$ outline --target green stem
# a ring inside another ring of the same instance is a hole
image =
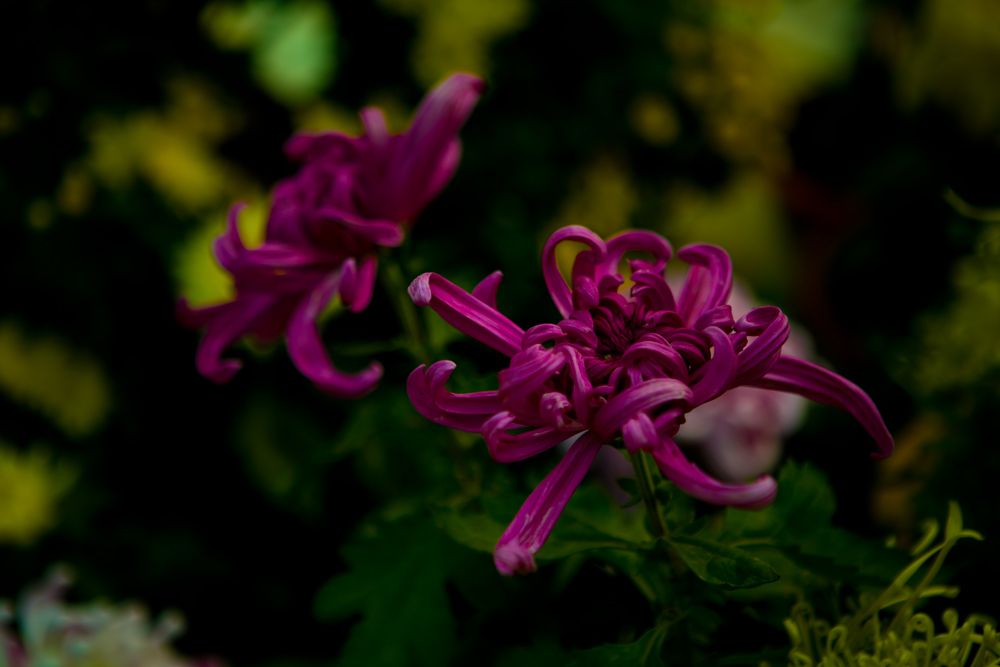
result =
[[[646,507],[650,522],[651,529],[654,537],[666,537],[669,532],[665,523],[661,509],[655,495],[655,486],[652,476],[647,456],[644,452],[640,451],[630,455],[636,479]]]
[[[430,364],[433,360],[418,312],[407,291],[408,285],[400,265],[387,253],[380,257],[382,265],[378,273],[403,330],[407,343],[406,347],[419,364]],[[455,432],[448,428],[447,448],[454,466],[457,480],[464,493],[470,497],[478,496],[480,488],[480,481],[465,459],[464,449]]]
[[[427,346],[426,339],[417,310],[409,296],[406,282],[400,267],[387,253],[381,256],[382,269],[378,273],[406,336],[410,343],[409,348],[411,353],[420,364],[430,364],[431,356]]]

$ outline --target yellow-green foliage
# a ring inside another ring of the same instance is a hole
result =
[[[0,442],[0,543],[10,543],[20,546],[28,546],[56,523],[57,503],[73,482],[75,473],[64,466],[54,466],[45,452],[36,448],[23,454]]]
[[[239,169],[216,154],[215,146],[238,129],[241,122],[239,114],[224,105],[209,85],[194,78],[178,77],[168,83],[168,105],[162,110],[144,110],[123,118],[100,116],[91,119],[88,132],[90,150],[82,163],[104,186],[114,190],[130,187],[137,178],[145,180],[180,212],[190,214],[207,213],[229,205],[236,199],[252,193],[257,189]]]
[[[51,336],[32,337],[25,333],[17,323],[9,320],[0,323],[0,389],[14,401],[45,416],[71,437],[83,437],[95,431],[103,422],[112,406],[110,383],[101,364],[85,353],[74,350],[58,338]]]
[[[492,0],[485,2],[478,0],[379,0],[385,7],[402,15],[416,18],[418,32],[413,50],[411,63],[416,79],[428,87],[454,71],[461,70],[487,76],[490,70],[489,50],[497,40],[523,27],[528,19],[529,5],[525,0]]]
[[[704,191],[689,185],[679,185],[668,191],[665,202],[666,213],[662,231],[678,247],[688,243],[700,242],[716,244],[725,248],[732,258],[735,270],[758,289],[780,291],[786,286],[788,275],[788,258],[791,254],[787,228],[779,195],[774,185],[762,172],[754,170],[741,170],[725,185],[715,192]]]
[[[914,106],[928,100],[950,107],[969,130],[978,133],[985,133],[996,129],[1000,122],[1000,4],[994,0],[926,0],[921,7],[916,26],[895,40],[896,47],[891,55],[896,62],[898,94],[905,105]]]
[[[984,231],[974,254],[958,262],[953,279],[956,297],[945,311],[923,318],[917,327],[918,348],[899,370],[908,384],[926,393],[967,385],[1000,367],[1000,348],[997,344],[995,332],[1000,330],[1000,229],[991,226]]]
[[[943,543],[927,550],[937,531],[936,523],[913,553],[919,557],[900,573],[889,587],[877,595],[863,595],[855,613],[844,617],[835,625],[814,617],[812,606],[802,601],[792,609],[792,618],[784,622],[792,644],[788,664],[797,667],[984,667],[1000,665],[1000,644],[993,620],[973,614],[960,626],[958,613],[952,608],[943,613],[943,632],[937,633],[932,619],[924,613],[914,613],[915,605],[923,598],[939,595],[955,597],[957,589],[931,585],[948,552],[959,538],[983,539],[976,531],[963,530],[961,514],[957,503],[951,502]],[[910,588],[906,583],[930,561],[929,567],[918,585]],[[880,617],[882,611],[896,609],[891,619]]]
[[[665,45],[677,61],[673,73],[677,89],[700,114],[709,138],[717,149],[735,163],[775,170],[787,167],[790,160],[784,136],[794,120],[800,101],[824,85],[846,76],[861,35],[860,3],[853,0],[708,0],[697,4],[705,11],[702,22],[672,22],[665,29]]]
[[[253,75],[262,88],[278,101],[289,106],[298,107],[315,99],[332,80],[336,70],[336,34],[333,14],[328,4],[317,0],[300,0],[284,3],[268,0],[252,0],[240,3],[222,1],[210,3],[201,13],[202,24],[209,36],[219,48],[229,50],[248,50],[251,54]]]

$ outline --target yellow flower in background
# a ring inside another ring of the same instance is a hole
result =
[[[29,546],[57,523],[57,503],[70,488],[75,478],[75,472],[66,466],[53,465],[48,454],[38,448],[22,453],[0,441],[0,542],[24,546]]]
[[[491,69],[489,51],[495,42],[525,26],[529,15],[530,6],[526,0],[492,0],[485,2],[478,0],[378,0],[384,7],[401,15],[416,18],[417,34],[411,57],[412,70],[418,82],[429,87],[456,70],[473,72],[486,78]]]
[[[709,139],[724,156],[739,164],[780,171],[788,167],[789,157],[785,137],[800,102],[819,88],[847,75],[861,40],[862,6],[855,0],[778,0],[763,2],[739,2],[716,0],[707,2],[703,23],[674,22],[667,26],[664,34],[667,48],[676,59],[674,78],[678,90],[702,117]]]
[[[29,336],[14,320],[0,321],[0,388],[10,399],[45,416],[71,437],[83,437],[92,433],[104,422],[112,406],[111,386],[102,365],[88,354],[73,349],[55,336]]]

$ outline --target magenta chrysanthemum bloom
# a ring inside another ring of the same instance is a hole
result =
[[[825,369],[780,353],[789,333],[788,319],[774,306],[758,307],[735,322],[727,302],[732,288],[731,262],[723,249],[708,245],[687,246],[677,256],[691,267],[677,297],[664,280],[664,270],[673,253],[666,239],[647,231],[629,231],[606,242],[587,229],[574,226],[558,230],[549,238],[542,256],[544,280],[563,319],[559,324],[543,324],[524,331],[496,310],[495,296],[502,274],[492,273],[469,294],[433,272],[418,277],[408,290],[416,305],[427,305],[458,330],[511,357],[510,367],[498,373],[499,390],[457,396],[444,388],[456,365],[448,360],[417,368],[408,379],[408,395],[423,416],[451,428],[481,432],[495,461],[514,462],[542,452],[578,433],[583,433],[552,472],[529,497],[496,546],[495,563],[502,575],[535,571],[535,556],[602,446],[621,438],[629,452],[647,451],[667,478],[692,496],[714,504],[756,509],[772,503],[778,486],[770,475],[746,484],[729,484],[713,479],[687,460],[673,439],[688,412],[738,386],[752,386],[793,393],[851,412],[878,442],[874,459],[890,455],[894,443],[871,399],[853,383]],[[568,239],[589,245],[574,261],[571,289],[559,273],[554,255],[557,244]],[[627,297],[618,292],[624,281],[617,271],[627,251],[646,251],[653,259],[630,261],[632,286]]]
[[[376,273],[376,253],[380,247],[398,247],[418,214],[446,184],[458,166],[461,150],[457,134],[486,86],[482,80],[469,74],[454,74],[431,92],[421,103],[407,132],[390,136],[380,109],[366,108],[360,114],[366,132],[358,138],[335,132],[292,137],[285,148],[290,158],[303,162],[298,174],[276,185],[264,243],[258,248],[246,249],[240,237],[236,221],[242,205],[231,208],[226,230],[212,246],[219,263],[233,275],[237,294],[235,301],[203,309],[191,309],[183,298],[178,302],[177,317],[186,327],[207,329],[195,359],[198,372],[217,383],[225,383],[240,369],[240,361],[220,358],[225,349],[247,334],[269,342],[286,335],[289,353],[298,369],[325,392],[343,398],[357,398],[375,388],[383,370],[376,361],[358,374],[347,374],[333,367],[321,341],[315,319],[337,294],[353,313],[363,310],[371,299]]]

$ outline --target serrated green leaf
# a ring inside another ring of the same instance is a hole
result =
[[[780,577],[772,566],[765,561],[742,550],[711,541],[688,536],[677,535],[670,538],[670,543],[684,562],[698,577],[707,582],[732,588],[750,588],[775,581]]]
[[[336,621],[361,613],[362,619],[352,629],[337,665],[344,667],[406,667],[410,666],[437,667],[449,664],[455,645],[454,624],[444,586],[451,542],[436,526],[422,518],[379,526],[377,535],[356,540],[346,545],[340,552],[351,568],[349,572],[336,576],[321,588],[315,601],[315,614],[321,620]]]
[[[664,667],[665,665],[660,654],[663,638],[663,631],[655,626],[635,642],[630,644],[610,644],[583,651],[577,651],[573,660],[569,663],[570,667],[603,667],[607,665],[619,665],[623,667]]]

